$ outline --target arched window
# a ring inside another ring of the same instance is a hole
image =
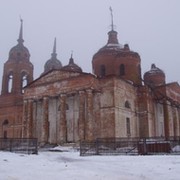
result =
[[[22,93],[24,93],[23,87],[25,87],[28,83],[28,76],[26,72],[22,72],[21,77],[21,82],[22,86],[21,84]]]
[[[130,108],[130,103],[127,101],[125,101],[125,106],[126,108]]]
[[[131,135],[130,122],[130,118],[126,118],[126,132],[129,137]]]
[[[125,75],[125,68],[124,64],[121,64],[119,68],[119,75],[121,76]]]
[[[10,122],[6,119],[4,120],[2,125],[8,125],[9,123]]]
[[[13,83],[13,73],[11,71],[8,76],[8,93],[12,93]]]
[[[106,73],[105,65],[101,65],[100,68],[100,76],[103,77],[107,74]]]

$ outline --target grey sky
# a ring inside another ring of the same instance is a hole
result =
[[[107,33],[110,29],[110,17],[109,6],[113,9],[115,29],[118,33],[119,44],[123,44],[128,43],[131,49],[139,53],[141,57],[141,61],[142,75],[149,70],[152,63],[154,63],[166,73],[166,82],[178,81],[180,83],[179,69],[180,67],[180,16],[180,0],[0,0],[0,21],[1,25],[0,32],[0,83],[1,83],[3,68],[3,64],[8,58],[9,50],[16,45],[19,33],[20,23],[20,15],[24,21],[24,45],[29,49],[31,56],[30,60],[34,65],[34,78],[36,78],[42,73],[45,63],[51,56],[53,45],[54,37],[57,37],[57,50],[58,58],[64,66],[68,63],[72,49],[74,53],[73,57],[76,63],[86,72],[92,72],[91,60],[95,52],[107,43]]]

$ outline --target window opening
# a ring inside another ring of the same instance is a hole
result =
[[[130,127],[130,118],[126,118],[126,127],[127,135],[130,135],[131,134]]]
[[[127,100],[125,103],[125,107],[128,108],[130,108],[130,104]]]
[[[22,85],[21,90],[22,88],[22,93],[24,93],[24,91],[23,87],[25,87],[28,83],[28,78],[27,74],[23,73],[22,72],[22,77],[21,82],[22,80]]]
[[[8,93],[12,93],[13,83],[13,74],[11,72],[8,77]]]
[[[101,77],[103,77],[107,74],[106,73],[105,65],[101,65],[100,69],[100,73]]]
[[[3,121],[3,125],[8,125],[9,123],[9,121],[7,119]]]
[[[120,71],[120,76],[126,75],[125,74],[125,68],[124,64],[121,64],[119,69]]]

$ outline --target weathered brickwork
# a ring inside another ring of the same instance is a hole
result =
[[[18,45],[11,49],[9,58],[4,67],[2,90],[0,98],[0,137],[36,137],[41,145],[48,143],[52,144],[77,143],[83,140],[91,141],[97,138],[118,137],[151,137],[160,136],[168,138],[171,136],[180,136],[180,88],[177,82],[166,84],[164,72],[153,64],[150,70],[144,74],[144,78],[142,78],[141,71],[141,60],[139,54],[130,50],[128,44],[122,45],[118,42],[117,32],[112,29],[108,34],[108,39],[107,44],[98,50],[93,57],[92,62],[93,74],[83,72],[81,68],[75,64],[72,55],[67,66],[62,66],[61,62],[56,58],[56,40],[54,44],[52,56],[45,64],[44,69],[39,78],[33,81],[33,66],[28,59],[30,55],[28,49],[24,47],[21,28],[18,41]],[[23,80],[27,81],[28,85],[23,89]]]
[[[0,131],[0,137],[22,137],[22,106],[12,105],[13,106],[0,107],[0,122],[1,126]]]

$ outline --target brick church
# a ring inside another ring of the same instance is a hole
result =
[[[47,60],[44,66],[44,70],[37,79],[33,80],[33,65],[30,61],[30,54],[28,49],[24,46],[23,33],[23,22],[21,21],[20,31],[17,45],[10,49],[8,59],[4,65],[2,81],[2,89],[0,97],[0,138],[37,138],[40,143],[44,144],[48,143],[57,144],[72,142],[76,143],[82,140],[95,140],[96,138],[111,137],[163,137],[180,136],[180,85],[176,82],[166,83],[165,73],[153,63],[150,70],[142,76],[141,71],[141,59],[138,53],[131,50],[128,44],[123,45],[118,42],[118,34],[114,29],[112,23],[111,30],[108,32],[107,43],[95,53],[92,59],[92,74],[84,72],[75,62],[72,55],[67,65],[63,66],[61,62],[57,59],[56,46],[56,41],[55,39],[51,58]]]

